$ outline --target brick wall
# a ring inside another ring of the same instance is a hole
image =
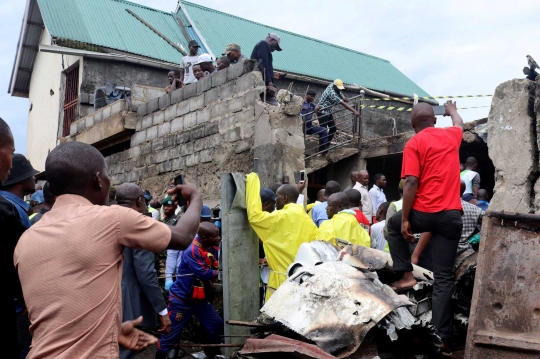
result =
[[[220,199],[220,174],[230,172],[239,172],[248,173],[253,168],[254,126],[266,106],[260,103],[259,94],[265,89],[260,72],[250,72],[249,65],[238,64],[221,71],[195,84],[188,85],[184,88],[139,104],[137,110],[136,132],[131,136],[131,149],[106,157],[113,186],[126,182],[135,182],[159,196],[163,194],[171,179],[179,173],[183,173],[187,181],[197,186],[203,195],[205,201],[214,204]]]

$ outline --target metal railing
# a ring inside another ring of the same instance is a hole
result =
[[[348,105],[355,109],[361,115],[357,118],[354,113],[340,105],[333,105],[318,109],[317,114],[315,111],[301,115],[303,127],[305,146],[305,159],[307,159],[334,151],[339,148],[352,144],[357,146],[360,150],[363,130],[362,115],[362,108],[361,104],[364,99],[364,91],[362,90],[360,94],[349,99]],[[312,123],[310,127],[317,127],[321,128],[318,132],[311,131],[307,134],[306,122]],[[313,124],[314,120],[318,120],[318,125]],[[321,146],[320,142],[327,142]],[[331,115],[333,120],[328,120]],[[308,122],[310,116],[313,118]]]

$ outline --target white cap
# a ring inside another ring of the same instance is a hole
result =
[[[198,61],[194,64],[199,64],[209,62],[213,62],[213,60],[211,56],[209,54],[205,53],[199,56]]]
[[[282,51],[281,45],[281,41],[280,36],[276,33],[270,33],[269,32],[268,37],[273,39],[277,41],[277,51]]]

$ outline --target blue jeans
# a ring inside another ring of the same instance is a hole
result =
[[[161,353],[165,353],[180,343],[182,329],[186,326],[190,318],[194,315],[198,318],[201,323],[209,332],[209,340],[219,343],[224,330],[224,324],[223,320],[217,313],[208,300],[186,301],[181,300],[171,295],[168,307],[168,312],[171,322],[171,332],[167,335],[161,335],[158,344],[157,352]]]

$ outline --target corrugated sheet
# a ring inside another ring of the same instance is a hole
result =
[[[270,32],[277,32],[282,38],[283,52],[274,52],[274,68],[284,71],[330,80],[340,78],[347,84],[357,84],[372,89],[382,91],[390,91],[413,95],[413,92],[421,96],[430,96],[388,61],[380,58],[293,33],[254,22],[191,3],[182,1],[183,7],[190,17],[215,54],[221,54],[229,43],[238,43],[242,48],[242,52],[249,57],[254,46],[257,42],[265,38],[266,34]]]
[[[129,9],[149,23],[173,42],[178,45],[182,45],[187,53],[187,41],[184,37],[175,18],[175,14],[160,11],[122,0],[38,0],[44,21],[52,36],[74,40],[127,52],[172,63],[179,63],[182,57],[181,53],[174,48],[149,28],[124,9]]]

